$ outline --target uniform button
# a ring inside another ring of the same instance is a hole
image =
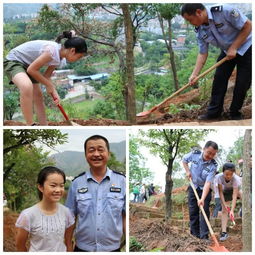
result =
[[[98,231],[101,229],[97,228],[97,232]]]
[[[97,214],[100,215],[100,213]]]

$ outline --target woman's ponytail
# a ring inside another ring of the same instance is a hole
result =
[[[55,42],[60,43],[62,39],[66,38],[67,39],[71,39],[75,33],[73,32],[75,31],[63,31],[63,33],[56,38]]]
[[[85,41],[83,38],[77,37],[74,30],[70,30],[72,31],[65,31],[60,35],[59,35],[55,41],[58,43],[60,43],[62,39],[66,38],[68,39],[64,42],[64,46],[66,49],[71,48],[75,48],[75,52],[78,53],[87,53],[87,46]]]

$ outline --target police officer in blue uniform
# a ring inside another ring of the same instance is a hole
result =
[[[105,137],[96,135],[87,139],[84,144],[85,155],[90,167],[90,170],[80,175],[74,179],[69,189],[66,204],[67,207],[72,211],[76,218],[75,241],[75,246],[74,251],[87,251],[92,252],[99,251],[101,252],[120,251],[120,242],[123,234],[125,234],[125,221],[126,217],[125,208],[126,186],[126,181],[125,176],[120,173],[110,170],[107,166],[110,154],[109,142]],[[68,239],[68,242],[72,242],[71,234]]]
[[[210,213],[209,208],[211,197],[211,191],[210,187],[215,175],[217,167],[217,163],[214,159],[218,150],[218,145],[212,141],[208,141],[204,147],[203,152],[196,150],[191,152],[187,154],[183,157],[183,165],[185,169],[187,178],[189,179],[191,178],[197,191],[200,200],[198,202],[197,200],[191,186],[189,186],[188,191],[188,203],[189,207],[190,227],[191,234],[201,239],[209,239],[209,231],[206,223],[202,214],[200,216],[199,209],[200,204],[203,206],[209,220]]]
[[[189,80],[191,85],[194,85],[197,81],[197,77],[205,63],[208,55],[208,51],[209,43],[221,49],[221,52],[218,58],[218,61],[227,56],[228,61],[219,66],[216,70],[212,87],[211,98],[209,105],[207,109],[207,113],[198,117],[199,120],[207,120],[220,118],[223,110],[224,98],[226,93],[229,79],[236,65],[237,68],[237,75],[234,89],[232,102],[229,109],[229,119],[239,120],[242,119],[241,109],[247,92],[251,85],[251,79],[252,71],[251,67],[252,41],[252,37],[251,33],[252,27],[251,21],[236,8],[227,4],[209,7],[205,7],[203,4],[197,3],[192,4],[183,4],[181,11],[181,15],[190,23],[195,26],[196,35],[199,47],[199,55],[198,53],[196,64]]]

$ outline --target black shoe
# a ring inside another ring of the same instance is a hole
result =
[[[241,113],[233,114],[230,113],[229,118],[231,120],[242,120],[243,119],[243,115]]]
[[[199,115],[198,118],[198,120],[206,121],[211,120],[219,119],[221,117],[219,116],[212,115],[206,114],[202,114],[204,115]]]
[[[212,241],[208,238],[202,238],[201,240],[205,245],[210,246],[212,243]]]

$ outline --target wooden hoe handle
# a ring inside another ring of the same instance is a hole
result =
[[[222,64],[227,60],[227,57],[225,57],[219,61],[202,73],[196,78],[197,81],[205,76],[210,72]],[[173,98],[179,94],[184,90],[190,86],[191,86],[190,83],[188,83],[181,88],[172,94],[159,104],[157,105],[157,109],[158,108],[163,105],[168,101]]]
[[[217,246],[219,246],[219,244],[216,238],[213,230],[206,214],[202,205],[200,205],[200,208],[205,220],[208,227],[210,233],[212,237],[213,238],[216,245]],[[190,184],[196,197],[197,201],[200,200],[200,199],[197,192],[195,187],[193,183],[191,177],[190,179]]]

